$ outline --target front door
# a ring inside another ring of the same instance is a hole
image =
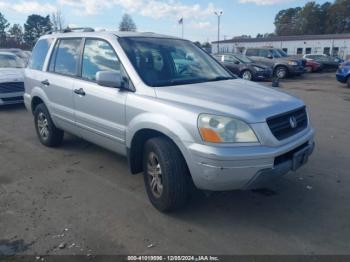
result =
[[[122,71],[120,62],[113,48],[108,42],[98,39],[86,39],[83,52],[81,68],[81,79],[77,79],[74,84],[74,88],[75,118],[77,126],[79,127],[81,136],[86,139],[118,153],[125,154],[125,104],[128,92],[117,88],[107,87],[101,86],[96,83],[96,73],[100,71]]]

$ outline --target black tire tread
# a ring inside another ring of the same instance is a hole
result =
[[[64,134],[63,130],[58,129],[54,124],[52,120],[49,112],[45,104],[41,103],[41,104],[37,105],[34,111],[34,122],[37,134],[38,134],[39,139],[42,144],[48,147],[57,147],[61,145],[63,141]],[[40,112],[44,113],[48,121],[49,125],[49,137],[47,140],[43,140],[39,134],[38,128],[37,125],[37,117]]]
[[[144,156],[144,178],[148,196],[149,196],[151,203],[159,210],[163,212],[170,212],[182,208],[188,201],[191,189],[191,179],[187,165],[180,151],[172,141],[164,137],[156,137],[146,141]],[[149,187],[147,173],[147,153],[153,150],[156,153],[159,159],[162,170],[164,190],[162,196],[158,199],[154,197]]]
[[[274,76],[277,77],[277,73],[279,68],[282,68],[286,70],[286,74],[284,78],[281,79],[283,79],[287,77],[288,75],[288,68],[286,66],[282,65],[278,65],[278,67],[277,65],[274,71]]]

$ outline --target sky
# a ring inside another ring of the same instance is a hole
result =
[[[224,11],[221,20],[221,39],[245,34],[255,36],[259,33],[270,33],[274,31],[273,20],[279,10],[291,7],[302,6],[309,1],[301,0],[189,0],[76,0],[51,0],[47,1],[37,0],[0,0],[0,11],[11,24],[15,23],[24,24],[28,15],[33,14],[48,15],[59,9],[63,15],[66,25],[78,27],[92,27],[98,30],[117,30],[123,13],[129,13],[137,25],[138,31],[153,32],[181,37],[181,26],[177,21],[183,16],[184,24],[184,37],[193,41],[208,42],[217,41],[217,18],[214,14],[215,11]],[[315,2],[322,3],[326,1],[319,0]]]

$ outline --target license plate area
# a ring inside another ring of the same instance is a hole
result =
[[[310,153],[310,146],[308,146],[295,153],[294,154],[292,160],[292,170],[295,171],[299,169],[302,166],[308,162],[308,160]]]

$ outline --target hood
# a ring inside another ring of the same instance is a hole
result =
[[[295,109],[304,105],[303,101],[295,97],[280,91],[260,85],[250,81],[237,79],[232,80],[185,85],[155,88],[157,97],[160,99],[196,107],[203,113],[218,113],[226,115],[231,115],[241,119],[249,123],[265,122],[266,118]]]
[[[0,68],[0,82],[23,82],[24,80],[24,69],[22,68]]]
[[[249,65],[254,66],[265,69],[272,68],[272,66],[267,64],[268,63],[262,63],[252,62],[254,63],[250,63]]]

